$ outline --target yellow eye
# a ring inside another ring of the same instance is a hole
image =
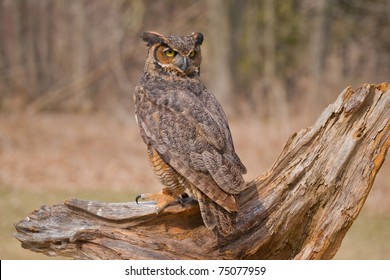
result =
[[[195,51],[192,51],[189,53],[189,57],[192,58],[195,56]]]
[[[175,51],[171,49],[168,49],[164,51],[165,55],[169,57],[173,57],[177,54],[176,53]]]

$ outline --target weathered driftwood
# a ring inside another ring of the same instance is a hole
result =
[[[239,195],[239,220],[237,232],[229,240],[221,241],[204,227],[196,202],[189,200],[182,205],[175,205],[156,215],[153,203],[108,203],[70,199],[59,205],[45,206],[33,212],[25,219],[17,223],[15,237],[20,240],[24,248],[50,255],[58,255],[78,259],[286,259],[331,259],[338,249],[344,236],[359,213],[372,186],[376,175],[384,160],[390,143],[390,89],[388,84],[374,85],[367,84],[354,91],[350,88],[345,89],[334,103],[327,107],[314,125],[291,136],[277,160],[268,172],[252,181],[252,186]]]

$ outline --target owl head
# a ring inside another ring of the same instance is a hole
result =
[[[203,41],[203,36],[201,33],[193,32],[192,34],[184,36],[165,36],[155,32],[145,32],[140,36],[146,43],[149,48],[146,67],[150,70],[161,72],[167,74],[172,74],[182,76],[192,77],[199,76],[200,72],[201,56],[201,51],[200,47]]]

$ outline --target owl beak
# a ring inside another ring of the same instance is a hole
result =
[[[176,58],[175,56],[176,63],[175,63],[177,67],[179,67],[184,73],[187,70],[188,66],[188,61],[186,57],[180,55],[176,55]]]

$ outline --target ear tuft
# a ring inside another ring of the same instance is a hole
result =
[[[146,31],[148,32],[143,32],[141,35],[142,40],[145,42],[146,42],[147,46],[151,46],[156,44],[160,44],[164,42],[163,35],[160,34],[156,32],[150,31]]]
[[[195,40],[198,45],[201,45],[203,42],[204,37],[202,33],[198,32],[193,32],[191,35]]]

